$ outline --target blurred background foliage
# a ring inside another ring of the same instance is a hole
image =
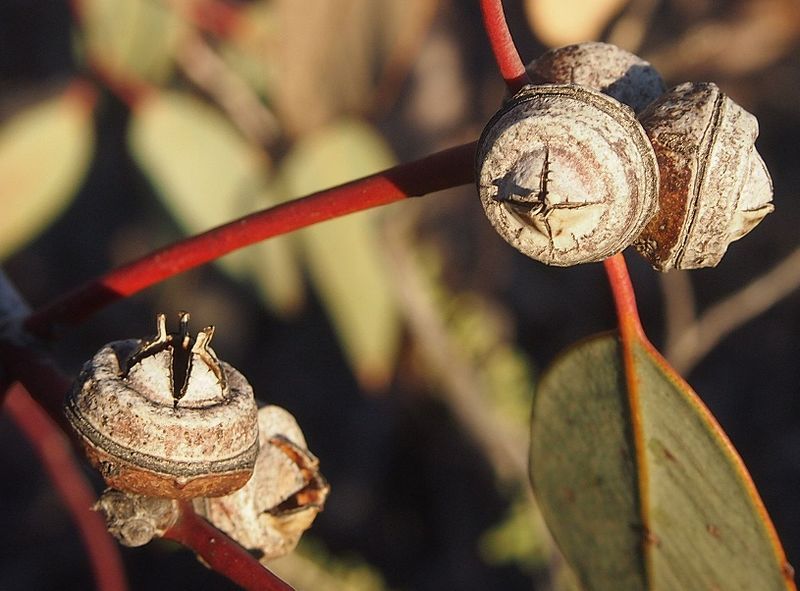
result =
[[[112,306],[53,345],[64,368],[73,373],[107,340],[147,335],[154,313],[189,309],[198,325],[217,325],[217,352],[247,375],[262,401],[282,405],[297,417],[333,488],[329,503],[297,554],[275,563],[275,570],[302,589],[570,589],[573,584],[559,563],[530,498],[526,475],[530,397],[538,371],[569,343],[615,324],[603,270],[597,265],[555,270],[535,264],[505,245],[489,227],[471,186],[353,216],[255,245]],[[172,241],[281,202],[476,138],[505,93],[483,33],[477,3],[423,0],[39,0],[0,3],[0,256],[7,271],[34,307],[93,276]],[[504,2],[515,39],[526,61],[552,46],[592,39],[611,41],[652,61],[669,82],[713,80],[761,121],[759,148],[774,176],[776,211],[745,242],[734,244],[718,269],[659,276],[632,255],[630,260],[646,328],[703,396],[749,465],[793,563],[800,563],[800,516],[794,494],[800,482],[799,328],[797,239],[800,115],[800,6],[796,0],[531,0]],[[63,510],[13,426],[1,419],[3,561],[0,589],[89,588],[91,583],[85,557]],[[124,552],[133,588],[231,588],[230,584],[166,543]],[[783,261],[766,283],[753,282]]]

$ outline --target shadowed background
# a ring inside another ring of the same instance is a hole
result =
[[[155,312],[191,311],[194,327],[216,324],[215,351],[247,376],[261,401],[284,406],[296,416],[333,489],[327,504],[296,555],[274,567],[300,589],[549,589],[558,579],[545,534],[527,498],[526,471],[528,405],[537,376],[555,355],[576,340],[614,326],[613,305],[600,265],[555,270],[531,261],[507,246],[488,225],[472,186],[350,217],[244,250],[223,262],[183,274],[103,311],[77,329],[65,330],[53,347],[63,369],[72,374],[106,341],[152,334]],[[86,75],[86,56],[99,59],[112,76],[136,77],[161,90],[147,103],[126,104],[120,95],[102,89],[84,130],[94,131],[90,142],[48,126],[55,152],[52,177],[62,184],[36,214],[18,223],[20,237],[0,239],[5,269],[33,307],[108,269],[180,238],[260,208],[476,138],[503,98],[504,89],[483,33],[477,3],[361,0],[230,2],[240,21],[192,19],[192,8],[213,3],[184,0],[75,1],[86,10],[81,30],[65,2],[7,0],[0,5],[0,134],[26,109],[57,103],[73,78]],[[634,253],[628,256],[646,329],[711,408],[746,461],[794,565],[800,563],[800,514],[794,505],[800,478],[798,327],[797,201],[800,76],[797,0],[552,2],[505,2],[511,30],[525,62],[552,46],[590,39],[611,41],[653,62],[670,86],[685,81],[713,81],[760,119],[759,149],[774,178],[776,211],[742,242],[733,244],[717,269],[658,275]],[[19,432],[3,417],[0,422],[2,556],[0,590],[90,588],[93,584],[77,533]],[[172,544],[123,551],[132,589],[233,588]],[[702,315],[786,260],[771,280],[708,318]],[[1,195],[4,214],[33,206]],[[70,110],[52,121],[77,118]],[[702,338],[686,338],[699,325]]]

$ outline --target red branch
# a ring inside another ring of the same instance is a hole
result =
[[[2,406],[34,448],[50,479],[76,524],[88,554],[98,589],[110,591],[124,591],[127,587],[122,561],[116,544],[108,533],[102,517],[90,509],[95,500],[94,492],[86,480],[65,436],[19,382],[15,382],[11,387]]]
[[[242,547],[223,534],[212,525],[194,512],[190,505],[181,503],[179,521],[166,531],[163,537],[178,542],[191,549],[207,563],[211,569],[227,577],[232,581],[247,590],[258,591],[290,591],[294,589],[264,567]]]
[[[485,29],[501,75],[505,81],[510,91],[514,93],[526,84],[530,84],[531,82],[524,65],[516,48],[508,27],[501,0],[481,0],[481,7]]]
[[[41,335],[48,335],[55,323],[76,324],[92,313],[117,300],[131,295],[173,276],[213,260],[239,248],[320,222],[370,208],[472,182],[473,178],[475,143],[470,143],[436,153],[419,160],[399,165],[388,170],[258,212],[173,244],[125,265],[87,283],[35,312],[26,320],[26,328]]]

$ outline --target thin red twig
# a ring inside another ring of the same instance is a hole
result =
[[[3,408],[32,445],[61,499],[72,516],[88,554],[98,589],[108,591],[125,591],[127,587],[123,564],[116,544],[107,531],[102,517],[90,509],[95,500],[94,492],[82,473],[75,456],[71,452],[70,443],[58,427],[30,395],[22,384],[15,382],[11,387],[5,400]]]
[[[168,278],[213,260],[239,248],[320,222],[370,208],[472,182],[474,177],[473,165],[475,142],[436,153],[422,159],[394,167],[385,171],[258,212],[173,244],[125,265],[89,282],[33,313],[26,321],[26,328],[40,335],[48,335],[54,324],[75,324],[110,303],[138,292]]]
[[[623,255],[621,253],[603,261],[615,302],[620,328],[620,332],[625,340],[629,336],[635,336],[643,340],[647,340],[639,317],[637,304],[632,284]]]
[[[0,358],[7,373],[17,381],[9,390],[2,407],[16,421],[26,438],[37,451],[56,488],[76,521],[84,538],[99,588],[103,590],[126,590],[118,555],[108,558],[109,548],[99,546],[108,543],[116,555],[116,546],[108,537],[105,525],[99,515],[88,510],[95,500],[94,492],[83,479],[74,456],[70,451],[70,443],[77,446],[77,439],[68,440],[65,433],[72,433],[62,410],[61,401],[70,386],[69,380],[55,368],[47,355],[35,349],[0,342]],[[217,571],[249,589],[286,590],[291,589],[270,573],[264,574],[264,568],[231,539],[197,516],[187,514],[193,511],[188,506],[182,508],[183,520],[168,537],[193,549]],[[58,424],[66,431],[59,431]],[[245,581],[253,581],[251,587]]]
[[[524,65],[514,43],[507,24],[501,0],[481,0],[481,7],[484,25],[493,53],[501,74],[509,89],[513,94],[523,86],[531,82]]]
[[[174,540],[191,549],[199,556],[215,571],[225,576],[248,591],[290,591],[294,589],[264,567],[242,547],[223,534],[203,518],[197,515],[188,503],[182,503],[180,508],[181,512],[177,523],[164,533],[164,538]]]

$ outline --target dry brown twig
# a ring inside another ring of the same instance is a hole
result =
[[[414,337],[434,371],[442,381],[441,396],[461,425],[465,427],[484,453],[500,480],[515,484],[527,482],[527,433],[506,421],[501,421],[487,404],[488,396],[483,392],[480,377],[465,359],[451,339],[427,292],[424,282],[411,257],[407,235],[412,224],[412,212],[404,212],[404,216],[395,218],[386,231],[387,247],[392,263],[394,282],[400,308]]]
[[[800,248],[799,246],[773,268],[738,291],[708,308],[676,336],[668,340],[665,349],[667,358],[677,371],[683,374],[690,372],[722,339],[739,327],[767,310],[800,286]]]

